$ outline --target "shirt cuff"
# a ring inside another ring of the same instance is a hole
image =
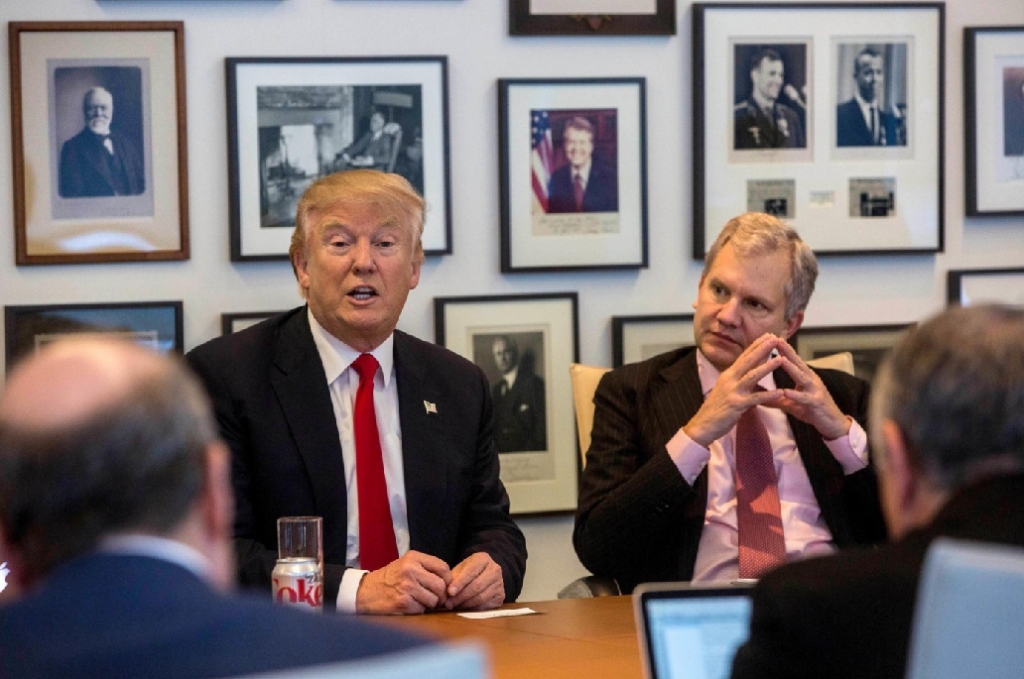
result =
[[[353,568],[347,568],[343,574],[338,593],[336,603],[337,612],[345,614],[356,614],[356,604],[357,592],[362,579],[370,571]]]
[[[848,434],[830,441],[826,440],[825,444],[840,464],[845,475],[850,475],[865,468],[868,464],[867,441],[867,436],[861,425],[855,420],[847,416],[851,423]]]
[[[665,446],[667,452],[687,484],[692,486],[698,476],[707,464],[710,458],[710,451],[694,441],[680,428]]]

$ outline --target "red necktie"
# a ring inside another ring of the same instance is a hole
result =
[[[773,454],[766,430],[755,408],[748,409],[740,418],[736,428],[736,471],[737,515],[739,550],[739,578],[758,578],[765,570],[784,563],[786,554]]]
[[[379,433],[376,420],[373,395],[375,375],[379,366],[377,360],[370,354],[363,353],[351,364],[360,376],[354,407],[354,430],[356,450],[356,468],[359,514],[359,551],[361,568],[368,570],[376,570],[385,566],[398,558],[396,539],[388,499]]]
[[[576,212],[582,212],[584,189],[581,175],[575,173],[573,181],[573,187]]]

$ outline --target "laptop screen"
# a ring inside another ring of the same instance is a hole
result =
[[[728,679],[736,649],[746,640],[751,612],[750,587],[737,586],[717,587],[695,587],[677,583],[670,585],[658,584],[642,585],[633,593],[642,653],[645,657],[645,670],[649,679]]]

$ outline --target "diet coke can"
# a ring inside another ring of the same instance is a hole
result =
[[[277,560],[272,576],[274,602],[322,612],[323,598],[323,587],[322,572],[318,561],[312,558],[288,557]]]

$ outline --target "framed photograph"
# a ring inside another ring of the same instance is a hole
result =
[[[676,31],[676,0],[509,0],[509,34],[515,35],[674,35]]]
[[[319,58],[227,58],[226,63],[231,233],[231,257],[232,261],[288,259],[288,248],[295,221],[296,204],[307,187],[317,179],[337,171],[356,168],[370,168],[402,175],[424,196],[428,208],[422,243],[427,255],[451,254],[451,227],[446,56],[409,57]]]
[[[806,361],[841,352],[849,352],[853,355],[854,375],[870,383],[886,353],[893,347],[902,335],[912,324],[896,325],[852,326],[841,326],[818,328],[801,328],[790,341],[799,356]]]
[[[616,367],[645,360],[662,353],[694,344],[693,314],[661,314],[663,315],[612,316],[612,366]]]
[[[6,367],[9,372],[18,360],[37,351],[47,344],[71,335],[105,336],[126,339],[161,353],[183,353],[182,301],[165,301],[161,302],[5,306],[5,347]]]
[[[494,438],[499,452],[502,480],[510,496],[512,514],[567,512],[576,508],[579,456],[577,452],[575,422],[571,416],[573,404],[569,365],[579,359],[577,293],[550,293],[512,296],[441,297],[434,299],[436,342],[477,364],[489,379],[494,406]]]
[[[969,27],[964,29],[964,71],[966,140],[966,213],[970,216],[1024,215],[1024,26],[1002,26],[998,27]]]
[[[279,311],[253,312],[221,313],[221,330],[223,336],[249,327],[278,314],[284,313],[284,309]]]
[[[611,79],[499,80],[499,120],[501,191],[501,271],[506,273],[592,269],[621,269],[646,268],[648,263],[645,78],[617,78]]]
[[[9,24],[16,265],[92,263],[189,259],[184,33],[183,22],[13,22]]]
[[[947,274],[947,300],[949,304],[965,306],[981,303],[1000,303],[1024,307],[1024,268],[1010,268],[994,269],[949,270]]]
[[[770,213],[792,224],[818,255],[935,253],[943,251],[944,11],[943,3],[695,3],[693,17],[694,185],[693,258],[701,259],[729,218],[750,211]]]

